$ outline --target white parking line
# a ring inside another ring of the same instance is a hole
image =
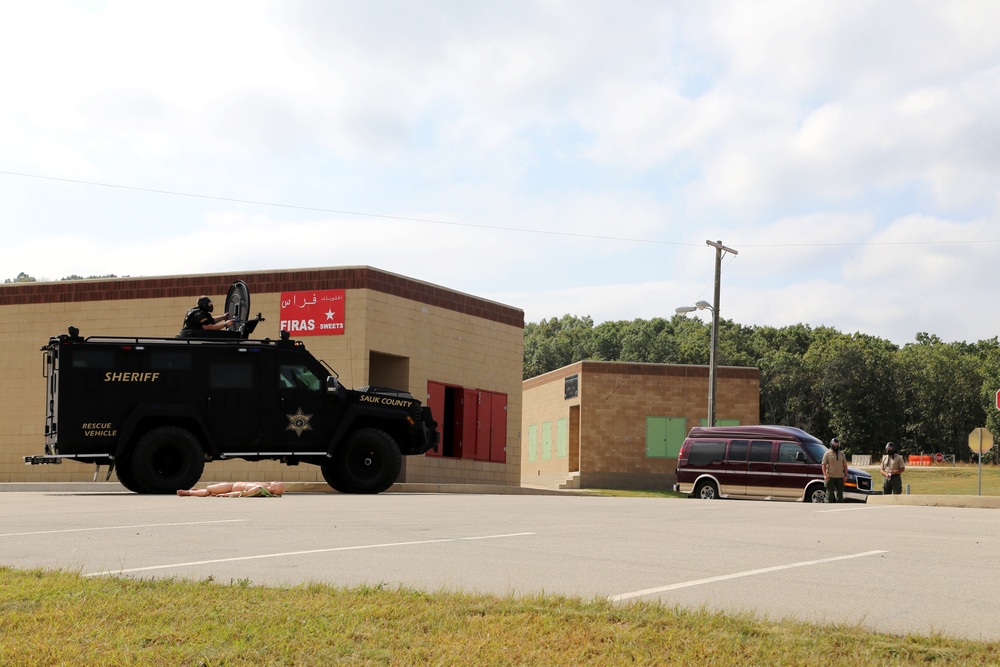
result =
[[[110,526],[83,528],[53,530],[13,533],[0,534],[0,537],[6,537],[36,535],[109,530],[129,529],[155,527],[190,526],[238,522],[243,522],[247,519],[232,519],[228,520],[223,520],[188,522],[165,523],[153,524],[144,524],[117,526]]]
[[[862,505],[832,509],[827,509],[817,510],[817,513],[845,512],[854,511],[876,510],[893,508],[904,507],[903,505],[876,505],[862,504]]]
[[[822,559],[795,563],[764,568],[679,583],[621,594],[609,597],[610,601],[622,601],[653,594],[701,585],[789,569],[863,557],[880,554],[887,553],[884,549]]]
[[[536,535],[533,531],[517,533],[451,538],[405,542],[372,544],[277,553],[177,563],[161,565],[96,572],[82,575],[87,577],[123,574],[175,568],[187,567],[210,564],[314,554],[370,549],[467,541]]]

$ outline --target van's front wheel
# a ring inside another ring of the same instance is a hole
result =
[[[820,485],[815,485],[806,490],[805,502],[818,503],[826,503],[826,490]]]
[[[702,481],[697,484],[694,493],[695,497],[706,500],[719,499],[719,492],[717,487],[713,481]]]

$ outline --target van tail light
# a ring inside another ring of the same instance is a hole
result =
[[[688,460],[690,446],[690,442],[686,441],[682,445],[678,457],[678,462],[684,462]]]

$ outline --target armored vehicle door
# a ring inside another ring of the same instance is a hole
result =
[[[261,381],[261,355],[251,347],[233,345],[224,347],[220,346],[210,350],[206,347],[203,352],[211,352],[204,357],[204,406],[202,413],[212,437],[222,451],[229,454],[259,450],[263,439]]]
[[[326,374],[301,355],[274,355],[275,373],[268,376],[274,378],[274,409],[268,418],[271,432],[271,441],[279,451],[293,453],[326,453],[331,435],[331,425],[335,419],[332,411],[334,407],[326,393]]]

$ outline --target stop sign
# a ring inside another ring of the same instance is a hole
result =
[[[973,452],[979,454],[984,454],[992,448],[994,444],[994,439],[991,431],[984,428],[975,428],[969,435],[969,445]]]
[[[996,394],[996,405],[997,409],[1000,409],[1000,390],[998,390]]]

